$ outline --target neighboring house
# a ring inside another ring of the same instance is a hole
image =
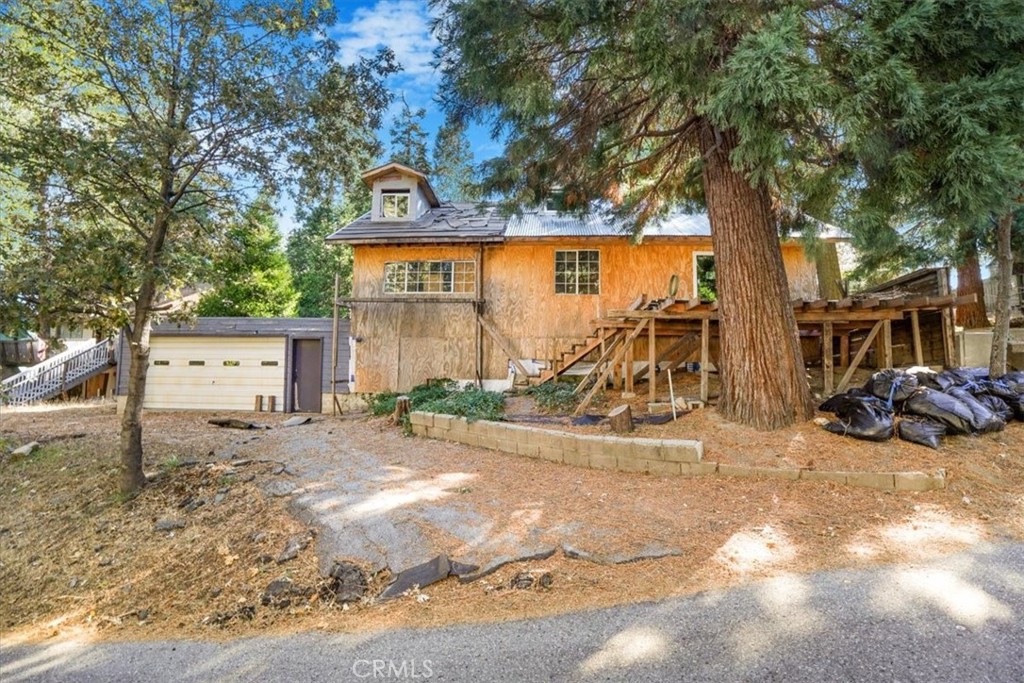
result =
[[[495,380],[493,387],[508,382],[511,358],[532,374],[595,333],[593,321],[610,310],[626,308],[643,293],[650,299],[672,296],[677,300],[714,296],[714,271],[710,227],[706,215],[675,214],[649,225],[640,244],[634,244],[621,226],[594,215],[583,218],[540,209],[505,218],[493,206],[439,202],[425,174],[392,162],[364,173],[363,180],[372,187],[372,211],[327,237],[328,242],[352,244],[354,252],[352,296],[343,301],[351,310],[354,392],[404,391],[431,378]],[[782,255],[793,298],[817,298],[816,267],[797,240],[783,240]]]

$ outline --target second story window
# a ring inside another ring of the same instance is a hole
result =
[[[475,292],[475,263],[471,261],[406,261],[385,263],[384,276],[384,293],[391,294],[466,294]]]
[[[382,218],[389,218],[393,219],[406,218],[409,216],[410,199],[409,190],[386,190],[381,192],[380,214]]]

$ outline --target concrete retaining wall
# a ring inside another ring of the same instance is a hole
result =
[[[528,426],[482,420],[471,422],[456,416],[418,412],[411,412],[409,421],[414,434],[436,439],[456,442],[522,456],[583,467],[660,475],[717,475],[721,476],[777,478],[791,480],[830,481],[837,483],[882,490],[921,491],[944,489],[946,485],[944,469],[928,474],[921,472],[851,472],[790,469],[723,464],[703,461],[703,445],[701,441],[613,437],[560,432]]]

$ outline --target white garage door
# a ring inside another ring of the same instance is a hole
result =
[[[249,337],[152,337],[150,362],[144,407],[156,409],[198,409],[253,410],[255,395],[276,396],[276,411],[284,410],[285,339]]]

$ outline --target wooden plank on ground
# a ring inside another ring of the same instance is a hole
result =
[[[524,379],[528,378],[529,374],[520,361],[518,357],[511,349],[509,344],[495,327],[481,315],[477,314],[477,319],[483,328],[499,347],[509,358],[513,363],[516,368],[517,372],[521,373]]]
[[[841,393],[845,391],[855,371],[865,356],[872,343],[883,326],[884,321],[880,321],[876,322],[854,357],[842,378],[836,388],[836,393]]]

